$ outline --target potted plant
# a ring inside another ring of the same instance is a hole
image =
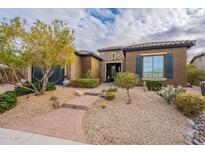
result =
[[[69,77],[68,76],[64,76],[63,86],[68,86],[70,82]]]

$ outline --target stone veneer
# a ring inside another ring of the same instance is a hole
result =
[[[106,71],[105,73],[106,67],[106,63],[110,63],[114,62],[112,63],[118,62],[122,62],[121,71],[124,71],[125,69],[125,61],[124,63],[125,58],[122,50],[117,50],[113,51],[101,51],[100,53],[100,57],[104,58],[103,59],[102,63],[101,64],[101,77],[102,81],[105,81],[106,79]],[[116,58],[112,59],[112,54],[115,53],[115,57]]]

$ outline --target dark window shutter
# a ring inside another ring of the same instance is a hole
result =
[[[136,74],[140,77],[142,78],[142,56],[137,56],[136,59]]]
[[[165,73],[166,77],[170,79],[173,78],[173,55],[171,54],[166,54],[165,57]]]

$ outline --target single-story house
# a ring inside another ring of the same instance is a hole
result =
[[[142,43],[138,44],[134,43],[130,45],[126,46],[115,46],[98,49],[98,52],[100,52],[100,56],[103,60],[101,64],[101,77],[102,81],[113,81],[115,76],[116,72],[131,72],[135,73],[144,80],[154,80],[161,81],[164,85],[168,84],[178,86],[176,85],[186,86],[187,84],[186,63],[187,65],[187,49],[188,49],[195,45],[196,41],[194,40],[185,40],[181,41],[174,41],[152,42]]]
[[[193,59],[189,62],[199,68],[204,69],[205,69],[205,53],[202,53],[192,58]]]
[[[187,49],[188,49],[195,45],[196,41],[194,40],[184,40],[180,41],[167,41],[155,42],[139,43],[141,44],[134,43],[130,45],[122,46],[114,46],[98,49],[99,54],[89,51],[85,51],[81,50],[75,52],[75,60],[74,64],[70,67],[61,69],[57,67],[53,75],[50,79],[51,82],[58,80],[57,84],[62,84],[65,75],[72,79],[78,78],[89,71],[90,71],[93,78],[100,78],[102,82],[106,82],[113,81],[116,73],[119,72],[131,72],[135,73],[144,80],[155,80],[160,81],[164,84],[176,85],[186,86],[187,84],[186,63],[187,65]],[[29,80],[35,81],[35,78],[39,78],[40,75],[39,70],[33,67],[26,70],[27,78]]]

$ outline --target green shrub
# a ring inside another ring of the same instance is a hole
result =
[[[117,88],[111,87],[113,88],[109,88],[106,92],[117,92]]]
[[[15,92],[11,91],[8,91],[0,95],[0,113],[2,113],[8,110],[9,110],[15,106],[16,106],[17,102],[17,97]]]
[[[199,85],[201,81],[205,81],[205,69],[200,69],[193,65],[194,64],[191,64],[187,65],[187,76],[188,82],[192,85],[194,85],[199,86]]]
[[[97,87],[100,83],[100,79],[84,79],[81,78],[77,79],[71,80],[70,84],[72,87],[76,87],[89,88],[93,88]]]
[[[129,90],[135,87],[137,84],[139,80],[139,78],[136,74],[128,72],[119,72],[121,73],[117,73],[115,81],[115,84],[119,87],[127,90],[128,100],[127,104],[130,104],[132,101],[130,95]]]
[[[19,96],[30,94],[35,92],[29,89],[26,89],[29,88],[34,89],[30,84],[25,84],[24,87],[16,87],[14,90],[14,91],[18,97]],[[56,89],[55,85],[54,85],[50,83],[49,83],[47,87],[47,91],[52,91]],[[36,88],[36,89],[41,90],[39,89],[43,86],[39,85],[39,83],[35,82],[37,83],[33,83],[33,84]],[[24,88],[25,87],[26,87],[28,88]]]
[[[146,85],[149,91],[159,91],[161,89],[162,85],[160,82],[161,81],[146,81]]]
[[[113,100],[115,98],[116,94],[115,92],[106,92],[105,97],[105,99],[109,100]]]
[[[167,102],[170,102],[175,100],[177,95],[180,93],[186,92],[186,90],[180,86],[179,85],[176,89],[173,85],[167,85],[167,87],[163,87],[162,90],[158,91],[157,94],[164,98]]]
[[[176,99],[176,103],[175,103],[177,108],[185,115],[188,116],[197,115],[201,113],[205,108],[205,101],[204,97],[200,96],[202,95],[191,93],[181,93],[177,95]]]

